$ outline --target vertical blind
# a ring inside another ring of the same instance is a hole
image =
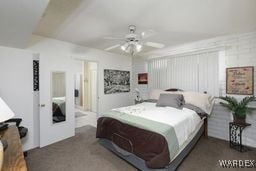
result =
[[[182,56],[176,56],[168,57],[153,59],[148,62],[149,84],[149,88],[152,89],[158,88],[160,89],[177,88],[182,89],[188,91],[193,91],[202,92],[206,91],[210,94],[217,96],[219,91],[218,64],[218,52],[206,52],[208,53],[189,54]]]

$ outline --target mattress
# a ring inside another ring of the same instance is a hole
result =
[[[206,118],[201,119],[201,120],[199,124],[198,124],[194,130],[182,145],[181,147],[180,145],[179,151],[176,155],[171,161],[175,160],[175,159],[179,154],[180,156],[180,153],[184,150],[186,146],[188,146],[190,142],[191,142],[198,132],[199,132],[200,128],[202,128],[204,124],[204,120]]]
[[[182,145],[183,146],[180,146],[178,153],[174,156],[170,162],[172,162],[185,148],[193,139],[202,127],[204,123],[204,119],[205,119],[204,117],[196,127],[194,130]],[[112,143],[114,148],[119,152],[124,155],[129,155],[132,154],[120,148],[112,142],[110,143]]]
[[[199,124],[201,120],[201,119],[198,114],[194,111],[186,108],[181,109],[177,109],[172,107],[156,107],[156,103],[146,102],[140,104],[114,109],[111,110],[140,117],[158,122],[172,126],[175,130],[179,145],[179,148],[182,147],[183,143],[187,140],[190,135],[196,128]]]
[[[96,133],[97,138],[107,139],[115,143],[116,148],[121,147],[119,150],[123,149],[128,152],[132,153],[138,157],[144,160],[148,168],[162,168],[166,166],[185,148],[191,137],[193,138],[193,133],[198,131],[197,130],[201,127],[203,122],[196,112],[186,108],[183,108],[182,110],[170,107],[156,107],[154,103],[149,103],[147,102],[136,105],[114,109],[112,111],[98,119],[97,134]],[[164,124],[168,129],[158,129],[158,127],[162,127]],[[164,136],[166,134],[175,134],[175,136]],[[163,130],[162,132],[158,130]]]

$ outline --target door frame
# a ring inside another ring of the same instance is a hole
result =
[[[97,118],[99,115],[99,102],[100,98],[99,93],[99,66],[100,62],[97,60],[92,60],[79,57],[73,57],[73,59],[77,61],[88,62],[93,62],[97,64],[97,75],[96,73],[97,77],[96,75],[97,79],[96,78],[97,82],[97,86],[96,89],[97,93],[96,91],[97,96],[96,99],[97,99],[96,104],[97,102],[96,106],[97,110],[96,108],[97,112],[96,111]]]

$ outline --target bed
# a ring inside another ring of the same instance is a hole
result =
[[[144,171],[176,170],[176,169],[185,157],[192,149],[203,133],[207,138],[207,114],[198,113],[194,110],[184,107],[182,109],[178,109],[171,107],[157,107],[155,101],[149,101],[140,104],[114,109],[100,117],[98,121],[96,136],[102,145],[137,168]]]

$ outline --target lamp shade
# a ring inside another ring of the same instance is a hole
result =
[[[3,122],[11,118],[15,115],[14,113],[3,100],[0,96],[0,122]]]

